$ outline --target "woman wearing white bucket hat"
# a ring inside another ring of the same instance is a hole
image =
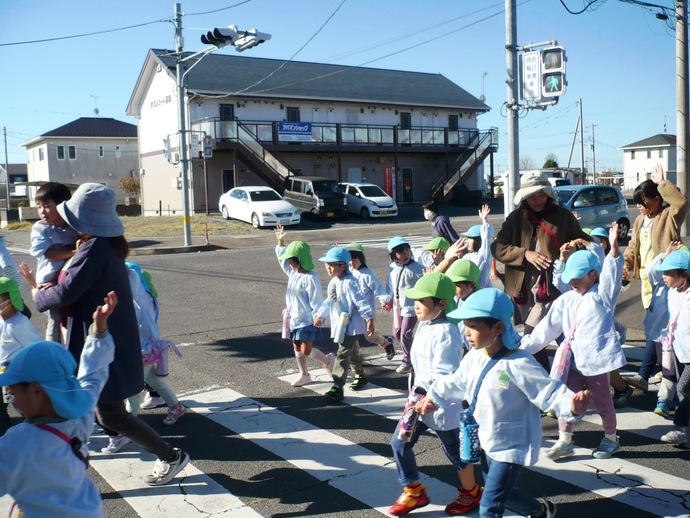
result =
[[[117,214],[115,194],[112,189],[98,183],[84,183],[77,189],[71,199],[58,205],[57,209],[64,220],[79,234],[78,249],[67,269],[65,278],[56,286],[45,289],[32,289],[32,295],[39,311],[66,306],[69,315],[66,346],[78,361],[82,351],[94,309],[101,304],[109,292],[114,291],[118,296],[119,302],[109,320],[109,328],[115,344],[115,357],[109,368],[109,377],[100,395],[96,409],[97,420],[109,433],[120,434],[122,446],[131,439],[158,458],[152,474],[144,479],[150,485],[167,484],[188,462],[190,456],[164,441],[158,433],[141,420],[126,412],[124,399],[140,392],[144,386],[142,361],[138,328],[125,259],[129,250],[124,234],[124,227]]]
[[[552,285],[552,262],[559,257],[561,245],[578,238],[591,242],[591,237],[582,231],[577,220],[570,211],[557,204],[556,194],[547,179],[539,172],[523,174],[520,187],[515,196],[515,203],[518,207],[507,216],[491,247],[493,256],[505,265],[505,284],[504,291],[514,300],[524,327],[524,333],[528,334],[547,313],[551,303],[561,293]],[[545,349],[534,355],[547,371],[550,369]]]

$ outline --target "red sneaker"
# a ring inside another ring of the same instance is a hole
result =
[[[393,515],[398,516],[407,514],[413,510],[426,506],[430,502],[424,486],[420,485],[412,488],[406,486],[403,492],[393,506],[389,509],[389,513]]]
[[[477,492],[477,496],[472,497],[470,491],[460,488],[459,493],[455,500],[446,506],[445,511],[447,515],[461,515],[466,513],[479,506],[481,498],[484,489],[480,487]]]

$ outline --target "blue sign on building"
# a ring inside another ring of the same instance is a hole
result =
[[[279,134],[279,141],[294,142],[312,142],[312,124],[304,122],[279,122],[278,132]]]

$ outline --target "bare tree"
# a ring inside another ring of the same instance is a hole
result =
[[[525,156],[521,156],[519,160],[519,167],[521,171],[532,170],[536,168],[536,166],[534,160],[531,156],[527,155]]]

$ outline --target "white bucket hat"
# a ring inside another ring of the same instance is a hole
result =
[[[68,225],[78,232],[98,237],[115,237],[124,235],[124,227],[116,211],[116,205],[115,192],[108,187],[97,183],[84,183],[79,186],[70,199],[58,205],[57,210]]]
[[[531,172],[522,175],[521,179],[520,188],[516,193],[514,203],[518,206],[525,199],[537,192],[544,191],[546,195],[556,201],[557,201],[557,196],[546,176],[539,172]]]

